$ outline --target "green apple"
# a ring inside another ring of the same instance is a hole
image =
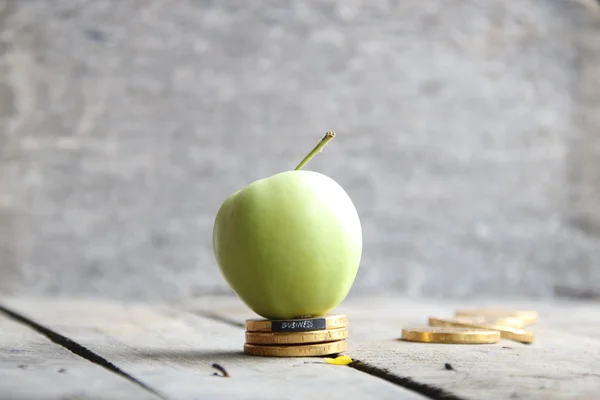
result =
[[[293,171],[285,171],[264,179],[257,180],[231,195],[223,202],[215,218],[213,232],[213,249],[217,263],[224,278],[240,299],[257,314],[268,319],[290,319],[325,315],[340,304],[350,291],[358,271],[362,253],[362,231],[359,216],[353,202],[345,191],[336,181],[321,173],[300,169],[334,137],[334,133],[329,132]]]

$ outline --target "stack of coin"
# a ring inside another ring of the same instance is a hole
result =
[[[402,340],[435,343],[489,344],[498,342],[502,338],[528,344],[534,343],[535,334],[523,328],[537,323],[538,317],[536,311],[490,309],[465,309],[456,311],[454,318],[439,318],[429,317],[427,328],[408,328],[402,330]]]
[[[347,349],[346,339],[348,335],[348,320],[345,314],[331,314],[320,317],[286,320],[248,319],[245,324],[246,327],[244,353],[257,356],[274,357],[303,357],[326,356],[341,353]]]

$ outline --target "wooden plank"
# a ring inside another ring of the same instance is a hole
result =
[[[16,400],[63,400],[67,399],[106,400],[120,398],[136,400],[155,400],[159,398],[130,382],[72,353],[25,326],[11,320],[0,312],[0,398]]]
[[[462,398],[473,399],[594,399],[600,391],[600,303],[545,302],[525,300],[493,300],[476,302],[454,301],[427,302],[387,297],[350,298],[335,311],[348,314],[350,327],[348,356],[380,369],[386,369],[398,376],[410,378],[418,382],[442,389]],[[453,345],[410,343],[399,340],[402,327],[426,326],[428,317],[452,317],[455,309],[482,306],[537,310],[541,320],[536,326],[528,327],[538,335],[534,344],[526,345],[506,340],[494,345]],[[211,312],[237,322],[257,317],[235,298],[206,298],[189,303],[186,308],[198,312]],[[445,370],[445,363],[450,363],[455,370]]]
[[[346,399],[353,397],[364,399],[423,399],[423,396],[350,368],[316,363],[316,359],[278,358],[267,358],[247,356],[242,353],[244,338],[244,329],[162,306],[150,306],[101,301],[68,300],[2,299],[0,303],[76,341],[125,370],[139,380],[156,389],[168,399],[226,398],[247,399],[305,399],[309,398]],[[212,363],[218,363],[228,371],[230,378],[214,377]]]

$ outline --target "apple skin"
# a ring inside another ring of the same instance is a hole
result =
[[[357,274],[362,254],[362,229],[358,213],[349,196],[336,181],[320,173],[307,170],[284,171],[267,178],[256,181],[229,196],[223,203],[216,215],[213,231],[213,249],[217,263],[224,278],[240,299],[257,314],[267,319],[290,319],[325,315],[340,304],[350,291]]]

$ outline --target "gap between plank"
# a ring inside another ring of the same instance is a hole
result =
[[[83,346],[64,336],[47,328],[24,316],[1,305],[0,306],[0,313],[4,313],[7,317],[30,328],[36,332],[44,336],[52,342],[68,350],[76,355],[85,359],[92,363],[104,368],[111,372],[120,376],[126,379],[145,390],[164,400],[168,400],[164,395],[124,371],[109,361]]]
[[[406,377],[401,377],[393,374],[387,370],[372,366],[362,362],[359,360],[355,360],[347,366],[394,384],[415,392],[434,400],[466,400],[456,396],[442,389],[430,385],[417,382],[410,378]]]
[[[245,324],[234,319],[228,318],[212,312],[204,310],[195,310],[192,312],[200,316],[220,322],[236,327],[245,329]]]
[[[355,360],[347,366],[356,370],[381,379],[393,384],[420,394],[432,400],[466,400],[442,389],[430,385],[417,382],[410,378],[397,376],[384,369],[374,367],[359,360]],[[192,312],[200,316],[233,326],[239,328],[245,328],[245,324],[238,321],[209,311],[195,309]]]

